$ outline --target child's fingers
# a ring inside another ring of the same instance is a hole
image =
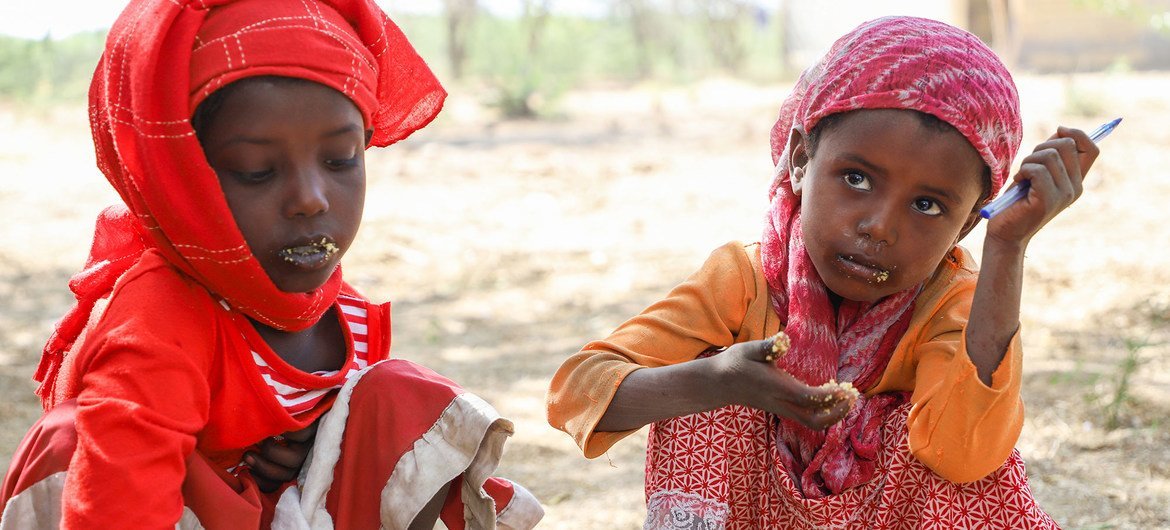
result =
[[[275,462],[270,459],[255,453],[249,452],[244,455],[244,459],[251,471],[258,481],[262,480],[278,484],[290,481],[296,478],[300,469],[286,467]]]
[[[313,440],[317,431],[319,420],[311,424],[307,427],[298,431],[293,431],[287,432],[282,435],[284,439],[293,442],[303,443]]]
[[[828,403],[822,403],[816,407],[800,409],[789,417],[813,430],[822,430],[829,427],[845,418],[853,404],[853,399],[837,399]]]
[[[771,345],[770,341],[765,339],[766,340],[749,341],[741,345],[745,352],[748,359],[758,362],[768,362],[768,355],[771,349]]]
[[[285,468],[299,469],[303,463],[307,456],[309,448],[302,443],[284,443],[276,441],[270,438],[265,440],[259,445],[260,453],[262,459]]]
[[[1074,139],[1066,137],[1048,140],[1038,145],[1032,154],[1024,160],[1038,162],[1048,168],[1054,179],[1057,188],[1061,190],[1064,197],[1074,201],[1079,198],[1083,190],[1082,182],[1083,174],[1076,143]]]
[[[813,429],[819,429],[829,426],[843,418],[859,395],[851,386],[834,383],[818,386],[810,386],[781,371],[784,376],[785,395],[788,403],[787,414],[783,414]]]
[[[1040,204],[1045,213],[1060,209],[1075,200],[1075,192],[1063,167],[1063,163],[1055,150],[1047,149],[1029,154],[1022,163],[1017,178],[1028,180],[1030,185],[1029,198],[1029,203],[1033,205]]]
[[[1063,138],[1069,138],[1074,141],[1079,165],[1080,173],[1086,175],[1094,163],[1100,152],[1099,147],[1090,138],[1087,133],[1079,129],[1058,126],[1057,133],[1053,136]]]
[[[259,452],[248,451],[244,456],[244,460],[248,465],[261,490],[267,492],[274,491],[282,484],[295,479],[309,452],[316,429],[315,423],[308,428],[282,435],[279,440],[275,438],[267,438],[258,445]]]
[[[261,492],[267,493],[271,493],[279,489],[284,482],[274,480],[270,480],[260,475],[252,474],[252,476]]]
[[[796,396],[790,400],[792,404],[801,408],[816,411],[831,408],[841,402],[850,400],[850,396],[841,389],[824,386],[812,387],[789,376],[792,380],[791,395]]]
[[[746,342],[735,346],[744,350],[746,358],[754,361],[764,363],[772,363],[784,355],[787,351],[789,345],[788,336],[781,332],[767,339]]]
[[[787,335],[780,333],[767,339],[737,344],[728,349],[737,351],[736,356],[749,362],[744,367],[750,367],[746,373],[755,374],[744,381],[763,376],[758,387],[765,392],[754,398],[749,398],[745,404],[766,410],[774,414],[790,418],[810,428],[820,430],[841,420],[849,410],[857,395],[849,385],[828,384],[819,386],[810,386],[797,379],[774,363],[785,355],[790,344]]]
[[[827,428],[844,419],[853,405],[854,401],[850,399],[842,399],[834,404],[830,409],[823,409],[813,417],[813,424],[811,427],[819,430]]]

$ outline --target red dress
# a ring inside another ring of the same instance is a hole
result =
[[[460,527],[465,517],[494,515],[508,507],[520,527],[531,526],[540,515],[539,505],[526,491],[506,480],[487,477],[496,466],[504,439],[511,434],[511,424],[480,400],[434,372],[405,361],[389,359],[389,304],[370,304],[351,291],[343,293],[345,303],[364,302],[364,319],[343,310],[348,362],[338,373],[322,376],[298,371],[261,346],[259,351],[269,370],[305,389],[335,389],[319,396],[311,408],[293,415],[277,398],[253,356],[261,341],[248,321],[151,250],[119,280],[107,305],[63,365],[48,412],[22,443],[3,486],[4,521],[45,521],[38,509],[55,502],[46,491],[63,486],[63,527],[110,528],[125,526],[130,519],[139,528],[172,528],[182,517],[195,517],[207,528],[217,527],[215,520],[228,520],[230,528],[259,526],[262,512],[275,508],[277,524],[298,517],[320,520],[322,509],[338,527],[405,526],[441,487],[463,474],[461,494],[449,496],[451,526]],[[259,493],[247,469],[238,467],[244,451],[264,439],[307,426],[325,415],[300,488],[287,489],[284,497],[307,496],[278,502]],[[354,328],[364,320],[366,361],[354,354]]]
[[[909,403],[892,411],[882,426],[882,441],[873,478],[866,483],[843,492],[819,498],[809,498],[802,494],[782,463],[775,440],[776,418],[752,408],[734,406],[657,423],[651,427],[646,460],[647,529],[781,529],[862,528],[880,530],[946,530],[956,528],[1021,529],[1058,529],[1057,525],[1037,504],[1029,488],[1023,460],[1015,449],[1000,468],[980,480],[967,483],[954,483],[939,476],[911,454],[907,442]]]

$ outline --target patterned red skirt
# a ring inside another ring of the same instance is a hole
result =
[[[857,488],[819,499],[806,499],[782,466],[774,441],[774,419],[760,410],[734,406],[653,424],[650,433],[646,461],[647,529],[925,529],[981,528],[994,529],[1059,529],[1055,522],[1038,507],[1028,485],[1023,461],[1016,450],[998,470],[976,482],[957,485],[942,478],[912,456],[907,445],[907,404],[894,410],[883,425],[883,445],[873,480]]]

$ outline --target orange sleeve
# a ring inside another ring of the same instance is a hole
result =
[[[910,450],[919,460],[948,481],[959,483],[979,480],[1001,466],[1009,456],[1021,432],[1024,414],[1020,393],[1022,372],[1019,333],[1014,336],[1000,365],[993,373],[991,387],[987,386],[978,378],[975,367],[967,355],[964,335],[974,292],[974,276],[970,275],[956,282],[924,316],[921,326],[912,326],[907,339],[915,339],[906,352],[911,362],[901,361],[902,371],[913,366],[912,407],[907,423]]]
[[[668,296],[621,325],[606,339],[589,343],[565,361],[552,378],[547,400],[547,412],[550,425],[571,435],[589,458],[597,457],[618,441],[636,431],[594,432],[595,427],[608,408],[620,384],[629,373],[641,367],[658,367],[689,361],[712,347],[725,347],[745,339],[740,337],[742,324],[749,306],[759,295],[751,261],[742,243],[728,243],[714,251],[700,269],[671,291]]]

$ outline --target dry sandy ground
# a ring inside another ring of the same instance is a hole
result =
[[[366,220],[356,248],[347,256],[347,278],[374,298],[395,301],[395,354],[429,365],[479,393],[517,423],[501,473],[527,485],[547,506],[543,528],[637,528],[644,510],[641,491],[644,434],[635,435],[598,460],[585,461],[568,437],[546,425],[543,404],[547,380],[565,357],[655,300],[699,265],[708,252],[729,239],[754,240],[759,233],[770,167],[766,136],[786,88],[713,81],[685,88],[577,92],[562,100],[558,118],[537,122],[497,123],[472,92],[455,89],[443,118],[415,139],[371,156]],[[1170,127],[1170,75],[1021,78],[1028,146],[1036,143],[1060,122],[1089,129],[1117,114],[1127,119],[1107,143],[1084,198],[1034,240],[1027,263],[1024,321],[1027,421],[1019,444],[1040,504],[1068,528],[1170,528],[1170,259],[1170,212]],[[39,413],[30,378],[49,329],[72,301],[65,282],[84,262],[94,214],[116,198],[96,170],[83,108],[36,112],[0,106],[0,206],[7,216],[0,235],[0,466]],[[978,250],[978,231],[964,244]]]

